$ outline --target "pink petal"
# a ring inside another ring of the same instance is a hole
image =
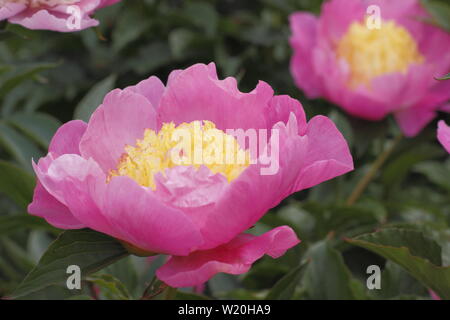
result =
[[[151,76],[151,77],[138,83],[137,85],[128,87],[123,90],[130,90],[147,98],[152,105],[155,110],[157,110],[159,106],[161,98],[165,90],[165,86],[164,85],[159,78],[155,77],[156,76]]]
[[[438,139],[440,142],[449,153],[450,153],[450,128],[442,119],[438,124]]]
[[[28,207],[28,211],[30,214],[44,218],[48,223],[58,228],[65,229],[76,229],[85,228],[85,225],[83,224],[74,217],[68,208],[51,195],[48,192],[38,181],[36,187],[34,191],[33,201]]]
[[[21,12],[26,9],[26,6],[24,4],[14,3],[7,3],[4,7],[0,8],[0,21],[3,20],[7,19]]]
[[[47,191],[38,180],[37,185],[35,189],[32,203],[28,207],[28,213],[42,217],[55,227],[66,229],[76,229],[86,227],[81,222],[74,218],[67,206],[60,202]],[[79,154],[79,143],[82,136],[86,129],[86,125],[83,121],[75,120],[65,124],[58,129],[51,141],[49,150],[55,158],[65,154]],[[48,168],[53,160],[49,157],[46,161],[45,157],[40,163],[40,167],[39,171],[47,172]]]
[[[139,185],[133,180],[127,177],[122,176],[120,177],[114,177],[108,184],[103,199],[102,212],[107,218],[111,225],[119,233],[119,238],[147,251],[175,255],[186,255],[193,251],[201,245],[203,241],[201,236],[198,230],[191,220],[179,210],[170,207],[164,204],[155,197],[152,191]]]
[[[68,19],[69,16],[66,14],[63,18],[57,17],[61,14],[55,15],[49,11],[44,9],[36,12],[31,10],[28,10],[9,18],[10,23],[19,24],[29,29],[36,30],[49,30],[61,32],[70,32],[82,30],[91,27],[97,26],[99,23],[98,21],[87,16],[83,16],[80,22],[80,29],[78,30],[71,29],[69,26]]]
[[[79,145],[82,137],[85,132],[87,127],[86,123],[80,120],[73,120],[68,122],[59,128],[52,139],[49,146],[49,152],[52,152],[55,157],[65,154],[80,154]]]
[[[347,143],[342,135],[331,120],[323,116],[316,116],[308,122],[308,126],[304,136],[308,139],[308,148],[304,156],[304,161],[303,168],[297,179],[295,190],[297,191],[311,187],[325,181],[346,173],[353,170],[353,161]]]
[[[395,113],[395,118],[401,129],[404,135],[408,137],[412,137],[418,134],[437,114],[432,110],[423,108],[420,106],[413,108],[409,108]]]
[[[172,256],[167,263],[157,270],[157,277],[172,287],[183,287],[196,286],[208,281],[211,277],[220,272],[232,274],[241,274],[246,272],[250,269],[252,264],[266,254],[273,258],[277,258],[281,256],[290,248],[296,245],[300,242],[292,229],[286,226],[282,226],[274,229],[260,236],[255,236],[248,234],[243,234],[239,235],[228,243],[214,249],[203,251],[197,251],[185,257]]]
[[[312,49],[316,46],[317,36],[317,23],[318,19],[310,13],[298,12],[291,15],[289,19],[292,32],[292,36],[290,38],[290,44],[294,50],[294,54],[291,60],[290,67],[291,72],[295,80],[296,84],[304,90],[306,95],[310,98],[315,98],[321,96],[321,84],[320,77],[316,74],[315,69],[312,63]]]
[[[149,129],[156,130],[156,115],[155,110],[147,98],[130,90],[123,90],[116,89],[109,93],[105,98],[102,105],[94,112],[88,124],[88,128],[81,140],[80,147],[81,153],[84,158],[92,157],[101,167],[106,172],[115,168],[121,156],[125,151],[125,145],[135,145],[137,139],[143,138],[145,129]]]
[[[251,128],[265,128],[264,109],[273,95],[273,90],[265,82],[260,82],[251,93],[241,93],[237,87],[236,80],[232,78],[218,81],[214,64],[207,65],[197,64],[187,69],[173,74],[166,90],[161,100],[159,111],[160,122],[168,122],[172,121],[176,124],[198,120],[209,120],[214,122],[218,128],[223,130],[228,129],[240,128],[245,130]]]

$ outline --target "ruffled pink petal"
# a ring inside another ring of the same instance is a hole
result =
[[[106,183],[106,177],[100,168],[92,159],[86,160],[77,155],[71,154],[65,154],[47,164],[49,157],[41,159],[38,165],[32,164],[40,182],[47,191],[50,194],[69,209],[73,217],[89,228],[117,237],[118,234],[111,228],[109,223],[102,214],[99,209],[97,204],[93,200],[93,195],[100,194]],[[45,160],[43,164],[40,163]],[[47,170],[44,169],[48,166]]]
[[[332,0],[324,3],[322,7],[321,18],[320,16],[318,31],[321,37],[322,37],[334,45],[338,42],[345,33],[352,22],[357,21],[361,21],[365,18],[366,8],[361,1],[349,0]]]
[[[274,96],[271,100],[265,113],[266,117],[267,127],[272,129],[274,125],[279,122],[288,123],[292,113],[294,115],[297,123],[298,129],[298,134],[303,135],[306,129],[307,124],[306,120],[306,116],[303,107],[299,101],[290,97],[286,95],[282,95],[278,96]]]
[[[346,173],[353,170],[353,161],[346,141],[334,124],[329,118],[322,116],[316,116],[308,122],[308,126],[304,135],[308,140],[308,147],[303,160],[304,161],[302,170],[296,181],[295,191],[306,189],[325,181]]]
[[[442,119],[438,124],[438,133],[437,135],[438,139],[440,142],[449,153],[450,153],[450,128]]]
[[[157,110],[159,106],[161,98],[165,90],[165,86],[164,85],[159,78],[155,77],[156,76],[151,76],[151,77],[138,83],[137,85],[128,87],[123,90],[131,90],[131,91],[141,95],[148,99],[148,100],[152,105],[155,110]]]
[[[320,77],[316,73],[316,71],[312,63],[312,49],[316,46],[317,36],[317,27],[318,19],[310,13],[299,12],[291,15],[289,19],[292,32],[292,36],[290,38],[290,43],[295,52],[291,60],[290,67],[291,72],[297,85],[303,89],[306,95],[310,98],[314,98],[318,97],[322,94]]]
[[[74,217],[68,208],[51,195],[48,192],[41,184],[42,183],[38,182],[34,191],[33,201],[28,207],[28,211],[30,214],[44,218],[48,223],[58,228],[65,229],[78,229],[87,227]]]
[[[169,207],[156,198],[151,190],[138,185],[135,181],[127,177],[122,176],[120,177],[114,177],[108,184],[102,200],[102,211],[111,224],[112,228],[116,230],[119,238],[147,251],[175,255],[186,255],[195,250],[202,244],[203,240],[197,228],[189,218],[179,210]]]
[[[34,191],[33,201],[28,207],[28,212],[33,215],[39,216],[45,219],[51,224],[56,227],[64,229],[76,229],[85,227],[85,225],[75,218],[67,207],[50,194],[42,185],[38,180],[37,185]],[[49,157],[41,159],[39,169],[39,171],[46,172],[51,164],[53,157],[58,157],[64,154],[79,154],[79,142],[86,129],[87,125],[82,121],[78,120],[74,120],[65,124],[58,129],[51,141],[49,149],[52,155]]]
[[[3,20],[7,19],[21,12],[26,9],[26,6],[24,4],[14,3],[7,3],[5,6],[0,8],[0,21]]]
[[[61,32],[70,32],[82,30],[91,27],[97,26],[99,23],[97,20],[93,19],[88,16],[82,16],[80,23],[80,28],[75,30],[71,27],[71,23],[68,22],[69,16],[67,14],[62,18],[55,15],[49,11],[44,9],[38,11],[28,10],[16,15],[9,18],[10,23],[19,24],[29,29],[36,30],[49,30]]]
[[[435,118],[436,114],[434,110],[426,109],[420,106],[406,109],[395,113],[395,118],[401,129],[404,135],[408,137],[412,137],[418,134],[431,120]]]
[[[68,122],[62,126],[57,130],[50,143],[49,147],[49,151],[56,157],[65,154],[80,154],[79,146],[81,139],[87,128],[87,124],[80,120],[73,120]]]
[[[160,103],[159,114],[160,126],[162,122],[168,122],[172,121],[176,124],[198,120],[209,120],[214,122],[220,130],[240,128],[245,130],[251,128],[265,128],[264,109],[273,95],[273,91],[268,84],[261,81],[251,93],[241,93],[237,87],[236,80],[232,78],[218,81],[214,64],[207,65],[197,64],[189,68],[171,75],[169,83]]]
[[[274,229],[260,236],[255,236],[248,234],[243,234],[239,235],[228,243],[216,248],[209,250],[195,252],[185,257],[180,257],[174,256],[156,272],[157,277],[171,287],[186,287],[199,285],[207,281],[216,274],[222,272],[236,275],[244,273],[248,271],[253,263],[266,254],[273,258],[277,258],[281,256],[290,248],[296,245],[300,242],[292,229],[286,226],[282,226]]]
[[[80,147],[81,153],[84,158],[92,157],[101,167],[105,173],[115,168],[121,156],[125,151],[124,149],[126,145],[135,145],[137,139],[143,139],[145,129],[149,129],[156,130],[156,114],[155,110],[147,98],[130,90],[123,90],[116,89],[108,94],[102,104],[92,115],[85,133],[81,140]]]

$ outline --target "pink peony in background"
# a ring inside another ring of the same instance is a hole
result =
[[[29,29],[49,30],[61,32],[70,32],[82,30],[91,27],[97,26],[100,22],[90,17],[96,10],[116,3],[121,0],[0,0],[0,21],[7,19],[10,23],[19,24]],[[80,9],[76,14],[68,7],[75,6]],[[79,28],[74,28],[77,24],[75,20],[79,18]]]
[[[440,142],[449,153],[450,153],[450,128],[442,119],[438,124],[438,139]]]
[[[438,81],[433,78],[449,73],[450,65],[450,35],[441,29],[424,21],[430,17],[418,0],[403,0],[399,1],[381,0],[331,0],[323,4],[320,18],[308,12],[297,12],[290,16],[292,34],[290,42],[294,52],[291,62],[291,72],[298,87],[302,89],[309,98],[323,97],[338,105],[352,115],[374,121],[382,119],[392,113],[406,136],[414,136],[435,117],[437,111],[450,97],[450,82]],[[381,29],[370,29],[366,23],[367,9],[370,5],[377,5],[380,10],[381,18]]]
[[[266,212],[292,193],[308,188],[353,170],[353,162],[346,142],[331,120],[323,116],[316,116],[307,123],[301,103],[287,96],[275,96],[271,86],[261,81],[251,93],[239,92],[235,78],[218,80],[214,64],[197,64],[188,69],[172,71],[166,86],[155,76],[123,90],[117,89],[110,92],[91,117],[88,124],[78,120],[68,122],[57,131],[51,142],[48,155],[33,164],[38,180],[33,200],[28,209],[31,214],[42,217],[55,227],[65,229],[90,228],[119,239],[135,249],[153,254],[165,254],[172,257],[156,272],[159,279],[174,287],[184,287],[202,284],[219,271],[237,275],[246,272],[254,262],[266,254],[276,258],[300,242],[293,230],[284,225],[259,236],[243,233],[256,223]],[[207,119],[219,130],[234,129],[277,129],[279,133],[279,170],[274,175],[260,175],[261,163],[255,163],[240,167],[165,165],[164,136],[174,127]],[[155,163],[162,166],[151,167]]]

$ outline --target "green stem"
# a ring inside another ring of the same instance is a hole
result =
[[[176,296],[177,292],[177,288],[175,288],[168,286],[165,292],[164,299],[165,300],[174,300],[174,299]]]
[[[359,198],[365,190],[371,181],[372,181],[376,174],[386,161],[393,152],[398,144],[401,140],[403,136],[400,134],[394,138],[394,140],[391,145],[384,150],[377,158],[373,163],[368,171],[362,178],[358,183],[346,202],[347,205],[353,205]]]

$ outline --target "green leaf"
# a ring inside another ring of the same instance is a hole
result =
[[[447,74],[441,77],[436,78],[436,80],[449,80],[450,78],[450,73]]]
[[[450,191],[450,179],[447,177],[450,177],[450,161],[445,162],[430,161],[424,162],[417,164],[414,168],[415,171],[420,173],[424,175],[432,182]]]
[[[292,298],[295,292],[295,290],[299,282],[304,269],[307,263],[307,260],[295,268],[293,269],[278,281],[272,288],[267,295],[265,299],[268,300],[288,300]]]
[[[450,5],[444,2],[433,0],[422,0],[423,5],[433,18],[430,22],[444,29],[450,33]]]
[[[435,291],[442,299],[450,299],[450,267],[441,267],[441,250],[438,244],[432,240],[425,237],[421,232],[413,230],[405,230],[393,228],[389,228],[375,233],[363,235],[353,239],[345,239],[350,243],[368,249],[401,266],[425,286]]]
[[[11,234],[19,230],[30,229],[38,229],[50,231],[55,232],[57,229],[48,224],[44,219],[27,214],[19,214],[15,215],[0,216],[0,235],[6,235]]]
[[[47,149],[52,138],[56,131],[62,124],[55,118],[47,114],[41,113],[17,113],[7,118],[7,121],[31,138],[42,147],[45,149]]]
[[[108,274],[102,274],[100,275],[94,275],[87,278],[87,281],[94,282],[100,289],[102,297],[103,296],[110,300],[130,300],[131,297],[127,289],[123,283],[118,279]]]
[[[1,84],[0,89],[0,98],[2,98],[8,93],[23,82],[32,78],[37,74],[45,70],[57,67],[60,63],[34,63],[29,65],[18,67],[16,69],[12,76],[8,76]]]
[[[311,261],[308,265],[303,278],[305,289],[306,287],[308,298],[316,300],[354,300],[356,297],[353,291],[351,274],[346,266],[340,253],[331,247],[329,240],[324,240],[317,243],[311,247],[307,256]]]
[[[79,119],[85,121],[89,121],[90,117],[95,110],[102,102],[106,94],[114,88],[115,83],[117,76],[113,74],[104,79],[92,87],[92,88],[80,102],[76,107],[74,115],[74,119]]]
[[[5,124],[4,122],[0,121],[0,143],[23,167],[31,171],[31,160],[40,158],[44,153],[33,143],[23,135],[15,129]]]
[[[24,170],[18,167],[11,163],[1,160],[0,161],[0,192],[5,194],[21,207],[25,209],[32,200],[33,192],[35,184],[35,180],[33,176]],[[0,222],[0,234],[3,227]]]
[[[66,272],[68,266],[73,265],[79,266],[83,277],[100,270],[118,260],[128,255],[128,253],[122,245],[115,239],[103,234],[87,229],[71,230],[63,232],[49,247],[42,257],[37,265],[26,277],[13,294],[12,298],[20,297],[32,293],[49,286],[58,284],[64,285],[68,276]]]

